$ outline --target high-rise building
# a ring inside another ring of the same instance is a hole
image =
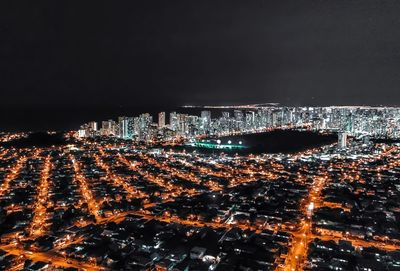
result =
[[[113,136],[117,135],[117,125],[115,121],[113,120],[109,120],[107,121],[102,121],[101,135],[106,136]]]
[[[186,114],[177,114],[178,122],[178,130],[177,130],[180,135],[184,135],[188,133],[188,121],[187,123],[188,115]]]
[[[169,121],[170,129],[174,131],[176,131],[178,128],[178,120],[177,113],[175,112],[171,112],[170,115]]]
[[[275,111],[273,112],[272,113],[272,127],[275,127],[280,125],[280,112],[276,111]]]
[[[234,110],[234,116],[236,123],[235,128],[240,131],[241,130],[244,128],[243,122],[244,116],[242,111],[240,110]]]
[[[201,117],[203,121],[210,123],[211,121],[211,111],[201,111]]]
[[[348,115],[346,119],[345,131],[351,134],[353,133],[354,129],[354,118],[352,113],[348,114]]]
[[[339,132],[341,133],[338,133],[338,148],[341,149],[345,149],[347,146],[347,133],[343,132]]]
[[[79,138],[84,138],[88,136],[87,133],[88,132],[84,129],[79,129],[77,135]]]
[[[144,113],[139,116],[139,140],[144,140],[144,141],[148,140],[153,136],[152,131],[150,131],[150,127],[151,125],[152,127],[153,120],[152,116],[148,113]],[[153,130],[153,126],[151,129],[152,130]]]
[[[164,128],[165,126],[165,112],[160,112],[158,115],[158,128]]]
[[[88,123],[89,129],[91,129],[93,131],[97,131],[98,129],[97,123],[96,121],[92,121]]]
[[[251,130],[253,128],[255,117],[255,112],[253,111],[248,111],[247,113],[246,111],[245,118],[245,127],[247,130]]]
[[[127,128],[127,132],[126,133],[125,138],[130,139],[132,139],[134,134],[134,119],[133,117],[129,117],[125,119],[126,124]]]
[[[201,111],[201,127],[202,133],[206,133],[209,132],[211,124],[211,112],[209,111]]]
[[[125,139],[132,139],[134,131],[134,122],[132,117],[127,117],[123,116],[125,117],[120,117],[118,118],[119,130],[119,137]]]

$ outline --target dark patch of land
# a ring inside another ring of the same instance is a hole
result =
[[[246,151],[253,153],[293,153],[303,151],[309,149],[331,144],[337,141],[337,136],[334,134],[322,134],[310,131],[286,130],[276,130],[270,132],[253,134],[223,137],[234,142],[241,140],[243,144],[249,147]]]
[[[247,154],[251,153],[255,154],[266,153],[288,153],[286,154],[301,152],[309,149],[316,148],[331,144],[337,141],[337,134],[322,134],[310,131],[286,130],[276,130],[270,132],[233,136],[228,136],[219,138],[224,142],[230,140],[233,142],[237,142],[242,141],[243,145],[249,147],[245,149],[209,149],[198,147],[184,146],[174,147],[178,149],[185,149],[188,151],[197,151],[203,153],[219,153],[223,152],[229,154]]]
[[[28,135],[27,137],[5,142],[0,143],[0,146],[7,147],[23,148],[42,147],[47,147],[64,145],[68,143],[63,134],[59,133],[51,134],[43,132],[36,132]]]

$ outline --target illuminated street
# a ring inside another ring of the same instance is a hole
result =
[[[32,223],[30,227],[30,235],[33,237],[37,237],[43,234],[46,227],[46,210],[50,207],[49,200],[48,195],[49,197],[49,185],[50,181],[49,178],[51,167],[51,158],[46,156],[41,174],[40,181],[38,185],[38,193],[36,201],[36,205],[34,208],[34,215]]]
[[[6,151],[2,151],[5,173],[1,183],[2,200],[6,213],[0,247],[10,258],[8,269],[19,270],[23,262],[29,259],[47,266],[46,271],[55,268],[76,268],[80,270],[118,269],[117,265],[121,264],[128,269],[142,269],[146,266],[162,266],[169,254],[156,260],[145,262],[128,258],[120,263],[102,258],[103,253],[110,253],[110,244],[123,251],[127,248],[134,249],[133,255],[150,255],[148,251],[170,250],[168,244],[175,239],[160,236],[181,235],[180,246],[192,249],[184,240],[193,240],[195,245],[203,230],[222,246],[213,253],[210,249],[211,264],[203,263],[204,267],[226,264],[230,256],[224,252],[232,241],[242,252],[231,257],[249,257],[251,249],[243,246],[252,246],[263,251],[264,263],[259,268],[269,270],[307,270],[318,264],[312,256],[326,246],[349,244],[355,251],[373,248],[390,253],[400,250],[400,237],[377,226],[375,231],[345,222],[350,213],[355,211],[354,206],[343,196],[362,194],[369,198],[375,197],[384,190],[393,197],[400,197],[390,177],[400,173],[400,150],[397,146],[371,145],[375,154],[365,155],[358,143],[352,143],[355,150],[360,150],[356,160],[335,153],[335,144],[298,153],[294,155],[272,154],[229,156],[208,155],[173,151],[152,152],[135,145],[126,146],[120,143],[82,141],[73,146],[20,150],[20,156],[12,156]],[[394,200],[386,211],[399,212],[400,206]],[[368,211],[359,209],[356,216],[365,221]],[[152,226],[158,229],[147,242],[144,236],[153,231]],[[374,175],[372,185],[364,181]],[[345,186],[352,194],[341,192]],[[28,194],[21,198],[16,195],[23,192]],[[200,242],[197,246],[209,246]]]

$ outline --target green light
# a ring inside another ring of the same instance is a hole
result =
[[[200,142],[196,142],[193,144],[197,147],[212,149],[246,149],[247,147],[248,146],[233,144],[227,144],[209,143]]]

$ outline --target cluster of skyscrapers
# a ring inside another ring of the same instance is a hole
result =
[[[259,132],[280,127],[305,128],[320,131],[328,131],[341,133],[347,135],[359,137],[367,136],[377,138],[400,138],[400,108],[392,107],[341,106],[317,107],[257,106],[213,110],[213,112],[206,110],[201,111],[200,115],[174,112],[169,113],[168,124],[166,112],[159,112],[156,123],[151,114],[145,113],[135,117],[120,117],[116,120],[101,121],[101,127],[94,121],[82,125],[77,133],[78,137],[108,136],[141,141],[160,140],[167,140],[179,137],[189,138],[202,135],[217,136],[234,134]]]

